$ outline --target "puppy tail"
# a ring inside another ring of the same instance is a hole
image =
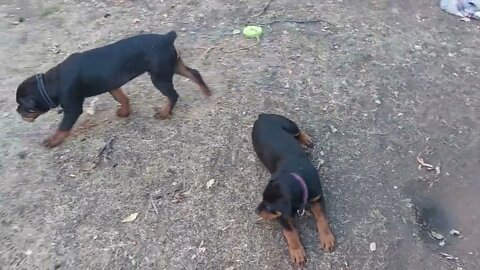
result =
[[[171,31],[166,34],[165,33],[165,37],[169,40],[168,41],[173,44],[177,36],[177,33],[175,31]]]
[[[202,93],[206,96],[210,96],[211,94],[209,87],[207,86],[198,70],[191,68],[186,65],[185,64],[178,54],[177,57],[175,67],[175,73],[189,79],[199,86],[200,89]]]

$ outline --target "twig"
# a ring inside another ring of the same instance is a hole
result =
[[[225,53],[231,53],[236,52],[242,50],[246,50],[251,48],[259,44],[260,40],[260,38],[258,37],[256,37],[256,42],[253,44],[249,46],[245,47],[241,47],[233,50],[228,50],[230,51],[225,50],[222,44],[217,45],[209,48],[203,53],[201,59],[205,59],[208,57],[208,53],[214,49],[218,49]]]
[[[152,196],[150,196],[150,200],[155,212],[156,212],[157,216],[159,213],[154,201],[153,200]]]
[[[245,47],[238,48],[233,50],[227,51],[222,48],[220,48],[223,52],[227,53],[231,53],[236,52],[242,50],[246,50],[251,48],[255,46],[260,42],[260,38],[258,37],[256,37],[256,42],[253,44],[249,46]]]
[[[97,156],[98,158],[103,155],[103,154],[109,147],[110,149],[113,142],[115,139],[115,137],[114,137],[110,139],[102,148],[99,152]]]
[[[267,4],[264,7],[261,12],[255,15],[253,15],[253,17],[257,17],[262,15],[265,14],[268,9],[273,1],[274,0],[269,0]]]
[[[206,59],[208,55],[209,52],[216,48],[220,48],[222,46],[218,45],[216,46],[209,47],[207,50],[206,48],[206,50],[202,55],[201,59]]]
[[[256,23],[259,25],[266,25],[270,26],[277,23],[293,23],[302,24],[317,23],[321,23],[319,22],[325,23],[333,27],[337,28],[338,27],[334,24],[325,20],[321,19],[303,20],[292,20],[288,19],[290,20],[275,20],[270,22],[260,23]]]

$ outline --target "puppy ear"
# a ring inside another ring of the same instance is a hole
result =
[[[19,104],[27,111],[35,111],[36,107],[36,103],[34,99],[28,98],[24,98],[20,100]]]

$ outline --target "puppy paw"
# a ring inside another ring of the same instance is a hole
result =
[[[293,263],[300,267],[306,266],[305,265],[306,260],[305,257],[305,252],[303,247],[300,247],[296,249],[289,249],[290,256]]]
[[[335,249],[335,239],[334,235],[330,232],[331,233],[328,233],[321,235],[320,240],[320,244],[322,249],[327,252],[333,252]]]
[[[117,116],[120,117],[124,118],[129,116],[130,114],[130,110],[127,108],[122,107],[118,109],[116,113]]]
[[[58,146],[63,143],[64,139],[58,137],[54,135],[50,137],[43,141],[43,145],[48,148],[50,149],[55,147]]]
[[[203,94],[207,97],[210,97],[212,95],[211,90],[207,87],[202,87],[201,90]]]
[[[167,108],[159,109],[161,108],[155,108],[156,114],[155,112],[154,118],[164,120],[170,117],[171,114],[169,108],[165,107]]]
[[[302,131],[301,130],[298,136],[298,139],[299,141],[305,149],[314,147],[313,146],[313,140],[309,135]]]

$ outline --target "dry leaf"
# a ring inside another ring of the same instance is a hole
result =
[[[458,230],[452,229],[450,232],[451,235],[459,237],[461,236],[461,234]]]
[[[94,97],[90,103],[90,104],[85,110],[86,113],[90,115],[94,115],[95,113],[95,104],[99,99],[97,95],[96,97]]]
[[[139,213],[137,212],[132,214],[131,214],[127,217],[125,218],[120,222],[125,223],[126,223],[135,221]]]
[[[417,161],[419,164],[418,168],[421,169],[423,167],[424,167],[428,170],[431,171],[429,170],[433,170],[436,168],[433,165],[426,163],[423,159],[418,156],[417,157]]]
[[[438,233],[434,231],[430,231],[431,236],[435,239],[439,240],[443,240],[444,238],[444,236],[439,233]]]
[[[81,170],[84,171],[90,171],[92,170],[96,167],[96,163],[89,161],[85,162],[80,165]]]
[[[446,259],[451,260],[458,260],[458,258],[446,253],[440,252],[440,254],[446,258]]]
[[[207,181],[206,185],[207,189],[209,189],[214,185],[215,181],[215,179],[209,179],[211,180]]]

